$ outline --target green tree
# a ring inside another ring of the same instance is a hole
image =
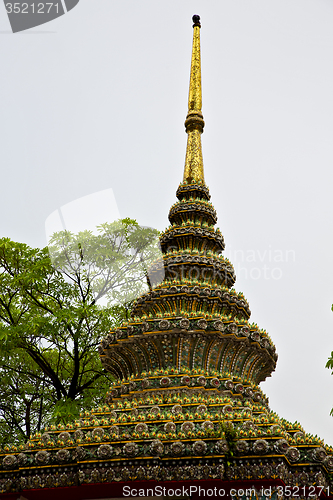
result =
[[[146,288],[147,270],[151,261],[158,258],[157,231],[147,228],[141,228],[134,220],[124,219],[111,224],[101,225],[98,236],[87,231],[75,235],[68,232],[57,233],[53,236],[49,249],[33,249],[24,244],[14,242],[6,238],[0,239],[0,338],[1,388],[0,421],[4,435],[13,434],[20,439],[28,439],[31,432],[38,430],[51,418],[64,421],[77,415],[81,408],[98,403],[104,398],[111,379],[103,370],[99,359],[98,348],[101,338],[124,317],[128,314],[129,303]]]
[[[332,370],[332,373],[331,373],[333,376],[333,352],[332,350],[330,357],[329,357],[327,362],[325,366],[325,367],[331,370]],[[330,415],[333,416],[333,407],[330,412]],[[333,306],[332,304],[331,309],[333,312]]]
[[[31,434],[32,430],[39,430],[42,424],[41,419],[44,412],[51,409],[52,393],[49,389],[46,377],[35,364],[28,355],[17,350],[7,354],[3,352],[0,363],[1,367],[0,402],[0,446],[2,446],[10,441],[15,434],[19,440],[25,440],[27,436]]]

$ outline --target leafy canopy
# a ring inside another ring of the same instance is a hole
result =
[[[88,231],[73,234],[66,231],[54,234],[48,248],[34,249],[6,238],[0,239],[0,365],[1,369],[0,400],[0,424],[3,430],[2,436],[11,434],[26,440],[32,432],[38,430],[51,418],[62,422],[77,416],[80,409],[103,400],[111,378],[102,368],[97,350],[100,340],[110,328],[117,326],[122,319],[128,316],[131,302],[146,289],[149,282],[148,270],[152,262],[160,258],[157,230],[142,228],[132,219],[123,219],[110,224],[99,226],[97,236]]]

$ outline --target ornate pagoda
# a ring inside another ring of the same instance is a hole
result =
[[[236,278],[232,264],[223,255],[224,239],[216,224],[217,218],[204,177],[201,141],[204,124],[202,112],[200,45],[200,17],[193,16],[193,43],[188,108],[185,126],[188,137],[183,180],[176,191],[178,200],[171,208],[169,214],[170,225],[160,237],[165,278],[159,283],[160,268],[158,261],[150,272],[151,290],[135,301],[130,320],[104,338],[100,347],[101,360],[105,368],[114,375],[115,381],[107,394],[105,406],[82,414],[81,419],[65,426],[53,426],[32,437],[25,447],[8,446],[1,455],[0,498],[33,500],[45,498],[98,499],[144,496],[180,497],[225,496],[256,498],[276,498],[280,494],[312,498],[320,495],[329,496],[333,486],[333,449],[324,445],[323,441],[305,432],[300,424],[286,421],[271,410],[259,384],[275,370],[277,358],[275,347],[267,333],[251,322],[249,305],[243,294],[233,288]]]

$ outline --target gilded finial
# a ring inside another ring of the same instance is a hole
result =
[[[200,20],[200,16],[198,15],[193,15],[192,20],[194,24],[193,23],[193,27],[196,26],[200,27],[199,28],[201,27]]]
[[[204,177],[201,141],[201,136],[204,126],[203,116],[201,111],[202,105],[201,76],[200,41],[200,16],[194,14],[193,19],[193,41],[191,67],[188,106],[188,112],[185,123],[186,131],[188,135],[184,174],[184,182],[191,183],[196,183],[205,184]]]

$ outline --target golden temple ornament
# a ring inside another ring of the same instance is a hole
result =
[[[190,183],[205,184],[201,140],[201,135],[203,131],[204,125],[203,115],[201,110],[202,106],[201,71],[200,42],[200,17],[197,15],[193,15],[193,41],[191,65],[188,106],[188,112],[185,122],[185,126],[188,136],[184,172],[184,183]]]

